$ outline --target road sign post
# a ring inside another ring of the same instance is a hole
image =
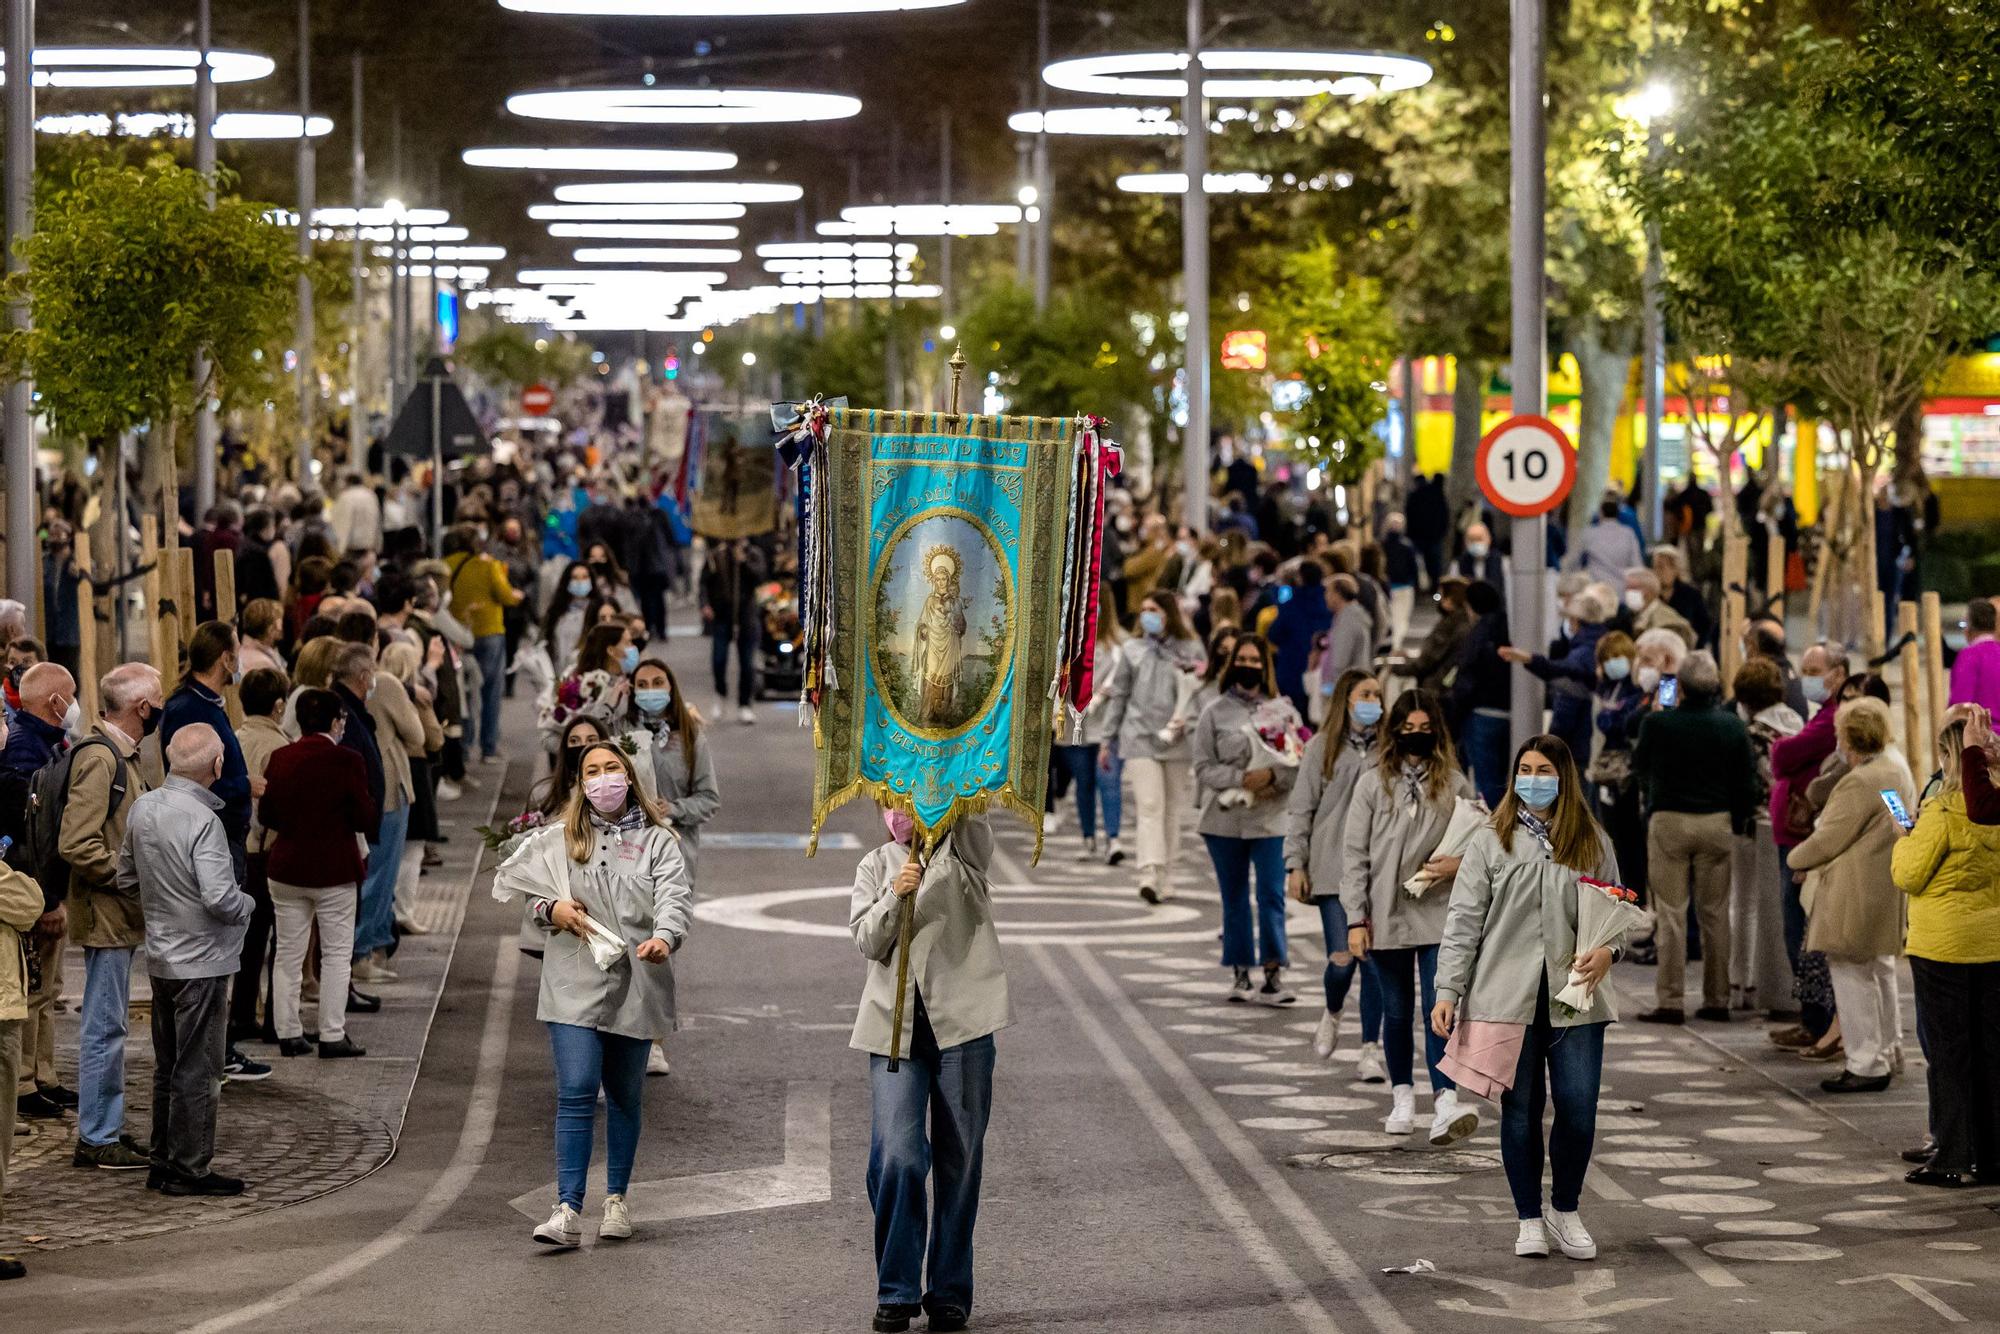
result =
[[[546,415],[552,411],[555,399],[554,392],[547,386],[539,383],[525,387],[521,393],[520,402],[522,410],[525,414],[538,417]]]
[[[1481,439],[1476,458],[1476,479],[1485,498],[1495,509],[1512,518],[1515,547],[1510,564],[1509,631],[1514,643],[1539,652],[1546,638],[1546,516],[1565,502],[1577,478],[1575,453],[1563,431],[1543,416],[1522,414],[1498,424]],[[1535,683],[1519,665],[1514,670],[1513,742],[1517,746],[1541,730],[1540,697]]]

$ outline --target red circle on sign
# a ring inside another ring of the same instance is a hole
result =
[[[548,414],[554,405],[555,397],[553,391],[545,385],[537,384],[523,388],[520,401],[522,410],[529,415],[539,416]]]
[[[1563,504],[1576,480],[1575,452],[1562,430],[1544,416],[1516,415],[1498,424],[1480,440],[1475,463],[1476,479],[1485,498],[1502,512],[1516,518],[1531,518],[1548,513]],[[1494,451],[1504,443],[1519,443],[1526,436],[1526,454],[1548,460],[1539,476],[1532,472],[1533,458],[1524,458],[1520,450],[1503,450],[1497,460]],[[1490,469],[1506,463],[1518,469],[1513,477],[1497,477]]]

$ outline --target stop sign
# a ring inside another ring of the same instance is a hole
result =
[[[531,416],[541,416],[549,413],[553,407],[555,399],[553,391],[547,385],[535,384],[522,389],[520,401],[522,410]]]

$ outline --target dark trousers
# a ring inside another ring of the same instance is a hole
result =
[[[505,698],[513,698],[515,691],[515,677],[514,664],[518,647],[527,630],[530,619],[526,603],[519,603],[503,610],[503,622],[507,668],[505,686]]]
[[[1930,1123],[1938,1145],[1931,1164],[1943,1172],[2000,1174],[2000,963],[1954,964],[1911,956],[1921,1040],[1927,1053]]]
[[[1798,973],[1806,933],[1807,921],[1801,898],[1802,886],[1793,882],[1789,864],[1789,847],[1778,845],[1778,869],[1782,892],[1782,926],[1787,956],[1794,973]],[[1800,1024],[1817,1039],[1824,1035],[1831,1026],[1833,1015],[1831,1009],[1823,1004],[1800,1001]]]
[[[1636,781],[1627,783],[1615,802],[1599,802],[1600,817],[1607,836],[1611,839],[1623,883],[1638,892],[1642,904],[1647,903],[1647,836]]]
[[[155,1063],[153,1091],[152,1166],[190,1179],[207,1174],[213,1156],[218,1093],[226,1050],[226,1005],[231,978],[226,976],[192,979],[152,978],[151,1028]]]
[[[1427,1019],[1436,1002],[1436,964],[1439,948],[1435,945],[1373,950],[1370,955],[1381,990],[1384,1060],[1392,1086],[1413,1083],[1414,1049],[1413,1024],[1420,1024],[1424,1030],[1426,1059],[1433,1093],[1456,1088],[1455,1082],[1438,1068],[1447,1043],[1432,1030]],[[1414,1004],[1420,996],[1421,1006]]]
[[[430,842],[437,841],[441,832],[438,823],[435,794],[435,781],[430,760],[428,756],[411,755],[409,759],[412,785],[411,813],[408,839]]]
[[[635,580],[634,589],[639,608],[649,634],[657,638],[665,638],[668,633],[667,600],[667,577],[663,574],[641,576]]]
[[[1542,1217],[1543,1119],[1547,1102],[1554,1102],[1554,1120],[1546,1145],[1551,1174],[1550,1206],[1562,1212],[1575,1212],[1592,1153],[1606,1025],[1600,1023],[1557,1028],[1550,1023],[1548,990],[1545,981],[1539,995],[1535,1018],[1526,1031],[1513,1085],[1501,1098],[1501,1146],[1504,1169],[1519,1219]]]
[[[732,645],[737,659],[738,677],[737,703],[744,707],[751,705],[756,696],[756,666],[757,634],[754,625],[747,624],[735,631],[720,629],[713,631],[711,637],[711,663],[717,692],[725,701],[729,698],[728,669]]]
[[[243,889],[253,900],[254,907],[243,941],[239,970],[234,981],[230,1001],[228,1029],[232,1040],[254,1040],[270,1027],[268,1020],[260,1025],[257,1004],[269,972],[269,956],[274,934],[274,910],[268,884],[266,853],[247,854]]]

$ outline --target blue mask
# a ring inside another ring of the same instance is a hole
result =
[[[628,645],[624,648],[621,658],[621,669],[624,674],[628,675],[635,671],[640,661],[639,651],[636,646]]]
[[[1799,680],[1804,698],[1810,703],[1816,704],[1823,703],[1827,698],[1827,689],[1825,679],[1820,676],[1801,676]]]
[[[1158,611],[1149,609],[1141,612],[1139,618],[1141,629],[1148,636],[1157,637],[1165,631],[1165,619],[1164,614]]]
[[[640,711],[649,716],[658,716],[664,714],[670,705],[672,698],[671,690],[665,688],[638,689],[635,693],[635,701]]]
[[[1555,804],[1560,790],[1559,779],[1552,775],[1517,775],[1513,781],[1513,789],[1516,796],[1522,803],[1534,810],[1546,810]]]
[[[1603,665],[1606,678],[1612,681],[1620,681],[1625,679],[1630,675],[1631,663],[1629,659],[1622,657],[1615,657],[1606,660]]]
[[[592,588],[592,584],[589,579],[569,580],[567,586],[568,591],[573,598],[580,598],[588,596]]]
[[[1377,726],[1383,715],[1383,708],[1380,702],[1373,700],[1358,700],[1352,705],[1351,714],[1355,724],[1363,728]]]

